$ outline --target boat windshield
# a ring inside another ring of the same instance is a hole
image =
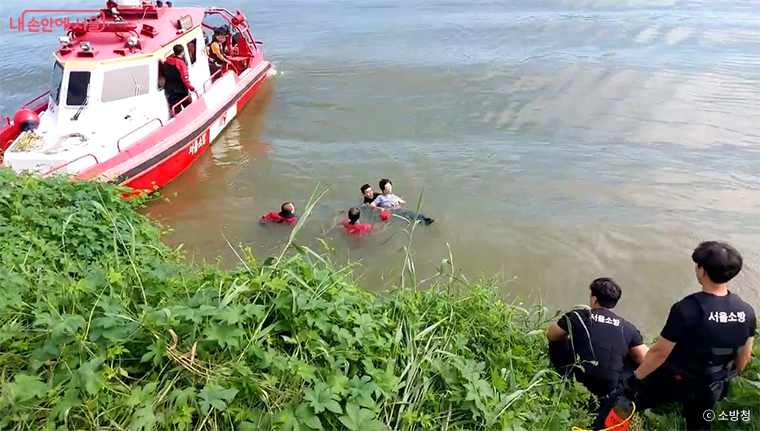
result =
[[[79,106],[86,103],[90,81],[91,72],[87,71],[73,71],[69,73],[68,88],[67,92],[66,105],[71,106]]]
[[[63,75],[64,71],[63,67],[59,62],[55,62],[52,75],[51,89],[51,96],[55,104],[58,105],[60,100],[60,96],[61,88],[63,81]]]

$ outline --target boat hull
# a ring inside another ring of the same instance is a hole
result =
[[[211,110],[203,103],[194,102],[174,120],[125,149],[114,160],[96,165],[80,173],[77,177],[85,179],[95,178],[131,188],[135,190],[150,192],[162,188],[189,168],[222,132],[244,107],[259,88],[268,78],[272,66],[267,62],[262,62],[261,67],[251,70],[251,75],[240,79],[236,84],[234,93],[220,106]],[[170,127],[173,122],[175,127]]]

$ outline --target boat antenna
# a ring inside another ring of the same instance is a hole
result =
[[[85,106],[87,106],[89,101],[89,96],[90,84],[88,84],[86,92],[85,102],[81,105],[75,114],[71,119],[71,121],[78,121],[79,117]]]
[[[141,86],[140,85],[136,79],[133,74],[130,74],[134,84],[134,92],[133,96],[137,96],[140,95],[141,90]]]

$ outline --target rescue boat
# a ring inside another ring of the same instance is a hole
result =
[[[0,163],[17,171],[33,171],[45,176],[63,173],[82,179],[96,179],[150,192],[164,186],[186,170],[211,144],[247,103],[263,82],[274,73],[272,65],[264,59],[262,44],[251,35],[246,16],[239,10],[234,13],[222,8],[178,7],[159,1],[118,0],[108,2],[101,15],[85,22],[70,25],[65,36],[60,37],[60,48],[55,52],[50,90],[23,105],[12,120],[5,116],[0,124]],[[162,64],[177,44],[182,44],[190,82],[196,90],[171,107],[163,90]],[[224,23],[225,43],[231,63],[213,73],[206,47],[220,27],[212,25],[211,20]]]

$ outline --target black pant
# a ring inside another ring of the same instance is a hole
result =
[[[634,397],[637,411],[642,412],[650,408],[672,403],[680,403],[683,407],[683,415],[686,420],[687,430],[708,431],[712,429],[712,422],[705,419],[705,411],[713,410],[718,400],[727,393],[727,381],[721,381],[711,384],[701,382],[695,379],[677,375],[666,367],[662,366],[641,382],[641,388]]]
[[[621,387],[621,383],[625,381],[632,375],[635,368],[634,362],[627,357],[625,358],[622,371],[616,379],[602,379],[588,375],[575,365],[575,354],[569,340],[549,342],[549,352],[550,360],[557,373],[565,377],[573,377],[582,384],[592,393],[601,399],[605,397],[618,388]],[[593,411],[597,410],[598,405],[589,409]]]
[[[405,208],[393,208],[388,210],[389,211],[394,214],[404,218],[410,221],[418,220],[422,222],[426,225],[432,223],[432,219],[422,214],[417,214],[416,210],[412,210]]]
[[[176,115],[191,104],[191,98],[187,96],[189,96],[189,92],[185,93],[167,93],[167,98],[169,105],[170,109],[172,110],[171,114]]]

